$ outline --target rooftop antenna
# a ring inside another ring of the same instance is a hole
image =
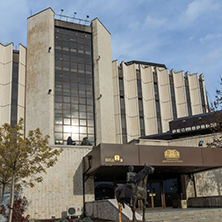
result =
[[[63,11],[65,10],[61,9],[60,19],[61,19]]]
[[[32,16],[32,9],[30,9],[30,16]]]
[[[89,17],[89,15],[87,15],[86,18],[85,24],[86,26],[86,22]]]
[[[73,20],[74,22],[75,17],[77,13],[78,12],[74,12]]]

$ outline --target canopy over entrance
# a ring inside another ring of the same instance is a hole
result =
[[[182,174],[192,173],[200,171],[214,168],[222,166],[222,149],[218,148],[187,147],[177,146],[162,146],[142,145],[120,144],[100,144],[84,157],[84,173],[90,175],[100,174],[101,175],[110,174],[108,175],[120,173],[121,175],[121,169],[125,175],[125,170],[126,166],[132,165],[136,167],[141,168],[145,163],[152,165],[155,169],[155,173],[164,174],[173,174],[177,173]]]

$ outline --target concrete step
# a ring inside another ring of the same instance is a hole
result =
[[[214,209],[208,208],[200,208],[192,209],[194,208],[190,208],[186,209],[172,209],[152,210],[147,210],[145,215],[146,221],[153,222],[172,222],[176,221],[193,222],[204,221],[215,222],[219,221],[222,222],[222,209],[220,208],[212,208]],[[138,213],[142,215],[142,211],[138,211]]]

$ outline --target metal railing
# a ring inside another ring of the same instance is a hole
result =
[[[55,19],[63,21],[65,21],[79,24],[84,25],[90,26],[91,23],[92,22],[86,19],[80,19],[75,17],[75,13],[73,17],[68,16],[60,14],[55,14]],[[86,18],[89,18],[88,14]]]

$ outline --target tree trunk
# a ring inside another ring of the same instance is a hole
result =
[[[14,203],[14,196],[15,182],[15,175],[12,175],[11,187],[10,192],[10,202],[9,217],[9,221],[7,222],[12,222],[13,207]]]
[[[4,194],[6,184],[2,184],[2,192],[0,201],[0,205],[2,205],[3,204]]]

